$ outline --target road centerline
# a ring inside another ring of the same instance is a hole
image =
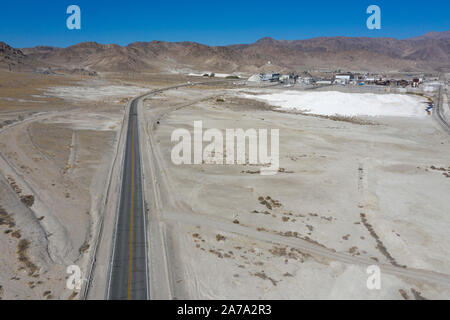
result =
[[[131,198],[130,205],[130,232],[129,255],[129,259],[128,280],[128,284],[127,297],[129,301],[131,298],[131,283],[132,269],[133,247],[133,232],[134,198],[134,170],[135,172],[134,163],[135,152],[134,143],[135,129],[134,114],[132,117],[132,124],[131,131],[132,129],[131,148],[131,181],[130,200]]]
[[[140,97],[131,100],[129,109],[127,134],[121,178],[121,184],[114,238],[112,247],[110,272],[107,298],[113,300],[149,300],[149,284],[146,245],[141,247],[141,243],[146,243],[146,224],[141,161],[138,129],[139,131],[137,107]]]

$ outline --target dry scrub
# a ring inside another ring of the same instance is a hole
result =
[[[388,251],[387,249],[373,228],[371,224],[369,224],[365,214],[361,213],[360,215],[361,219],[361,221],[366,228],[369,232],[370,234],[375,240],[377,244],[376,247],[387,259],[394,266],[406,268],[406,266],[398,264],[397,262]]]
[[[3,225],[5,225],[11,228],[15,227],[15,222],[11,215],[7,213],[5,209],[4,208],[0,206],[0,226]]]
[[[22,262],[28,273],[28,276],[33,276],[41,269],[33,263],[30,259],[28,255],[28,250],[30,245],[30,241],[26,239],[21,239],[18,244],[17,247],[17,252],[19,261]]]

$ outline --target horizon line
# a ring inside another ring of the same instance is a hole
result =
[[[254,44],[264,39],[268,39],[278,41],[304,41],[317,39],[330,38],[338,38],[371,39],[392,39],[400,41],[406,40],[410,40],[416,38],[432,33],[439,33],[450,32],[450,30],[446,30],[442,31],[429,31],[425,33],[411,37],[405,38],[398,38],[386,36],[372,36],[374,37],[366,36],[347,36],[343,35],[333,36],[320,36],[308,38],[292,39],[277,39],[273,37],[267,36],[258,39],[252,42],[244,43],[232,43],[221,45],[211,45],[204,43],[191,40],[174,41],[168,40],[159,40],[155,39],[151,40],[139,40],[133,41],[123,45],[115,43],[104,43],[96,41],[83,41],[74,43],[70,45],[64,46],[56,46],[52,45],[40,44],[33,46],[19,47],[15,47],[4,41],[0,40],[0,41],[14,48],[19,49],[28,49],[40,47],[47,47],[64,49],[81,44],[88,43],[95,43],[101,45],[113,45],[121,47],[126,47],[133,44],[138,43],[165,42],[163,43],[189,43],[198,44],[210,47],[225,47],[239,45],[247,45]]]

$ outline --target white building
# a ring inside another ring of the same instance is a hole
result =
[[[350,81],[354,79],[354,76],[352,74],[348,73],[346,74],[336,74],[335,77],[335,82],[341,84],[346,84],[350,82]]]
[[[332,83],[332,81],[330,80],[319,80],[321,81],[317,81],[316,84],[323,85],[331,85]]]

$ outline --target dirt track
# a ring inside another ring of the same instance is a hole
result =
[[[156,172],[153,176],[152,181],[147,181],[151,186],[152,199],[157,199],[157,207],[151,219],[157,223],[163,232],[153,232],[157,239],[152,239],[152,231],[149,242],[159,243],[160,248],[157,256],[164,256],[165,260],[160,260],[159,270],[163,271],[165,263],[168,270],[162,278],[170,284],[170,292],[178,298],[183,294],[177,287],[175,279],[177,279],[179,270],[167,266],[174,266],[178,259],[172,251],[174,244],[172,228],[184,230],[180,225],[201,227],[218,232],[224,232],[251,239],[298,249],[302,252],[331,261],[338,261],[350,265],[368,266],[375,264],[380,266],[382,271],[386,274],[397,276],[403,279],[428,283],[450,288],[450,275],[423,269],[398,267],[388,263],[375,261],[366,257],[357,256],[325,247],[317,244],[312,241],[280,235],[278,231],[260,230],[255,225],[242,223],[237,224],[225,218],[198,212],[199,204],[196,210],[191,206],[195,203],[185,203],[186,197],[180,197],[180,192],[174,185],[174,175],[167,165],[167,148],[161,149],[161,142],[157,145],[154,138],[161,139],[161,134],[154,134],[159,131],[159,125],[155,125],[156,120],[164,119],[165,124],[172,119],[171,112],[178,112],[176,107],[157,108],[152,110],[159,102],[150,100],[150,107],[147,111],[147,133],[150,137],[149,144],[146,148],[150,151],[146,163],[151,163],[151,172]],[[200,105],[204,106],[215,100],[200,98],[194,101],[185,103],[191,113]],[[206,109],[202,107],[197,110],[204,114]],[[183,115],[188,114],[181,110]]]

